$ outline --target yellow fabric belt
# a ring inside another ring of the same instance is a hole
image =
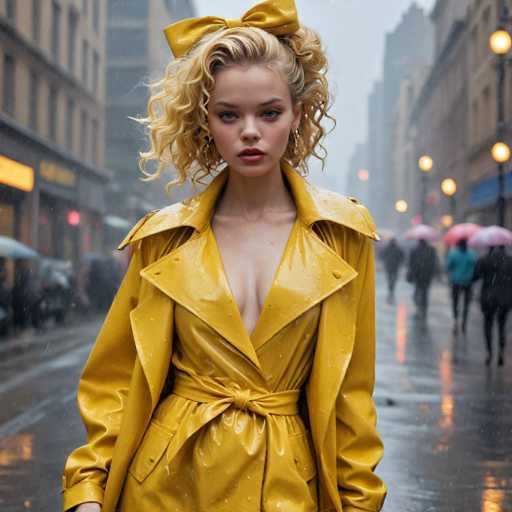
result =
[[[177,372],[173,390],[174,394],[186,399],[201,403],[214,403],[219,408],[227,409],[231,405],[241,410],[250,411],[262,416],[273,415],[297,415],[300,390],[292,390],[263,394],[257,393],[249,389],[242,389],[237,384],[227,387],[209,378],[190,376],[182,372]]]

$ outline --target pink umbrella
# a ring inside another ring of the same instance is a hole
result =
[[[501,245],[508,246],[512,245],[512,231],[502,227],[493,225],[488,227],[482,228],[469,239],[468,244],[472,247],[482,247],[499,246]]]
[[[459,240],[464,239],[468,239],[472,236],[482,228],[480,225],[472,223],[463,223],[452,226],[446,233],[443,238],[443,242],[448,246],[452,246],[456,244]]]
[[[421,240],[421,239],[433,242],[439,239],[439,232],[435,229],[427,225],[422,224],[418,224],[404,233],[404,238],[410,240]]]

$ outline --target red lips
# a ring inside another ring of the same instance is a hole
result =
[[[256,148],[247,148],[240,152],[238,156],[247,156],[262,155],[265,153],[260,150]]]

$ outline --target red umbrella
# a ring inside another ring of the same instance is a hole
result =
[[[404,233],[404,238],[410,240],[421,240],[421,239],[433,242],[439,239],[439,232],[435,229],[427,225],[422,224],[418,224]]]
[[[512,246],[512,231],[502,227],[496,226],[490,226],[481,229],[469,239],[468,244],[472,247],[511,246]]]
[[[448,246],[452,246],[456,244],[459,240],[464,239],[468,239],[480,230],[482,226],[472,223],[462,223],[453,226],[446,232],[443,238],[443,242]]]

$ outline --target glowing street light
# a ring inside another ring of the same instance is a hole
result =
[[[433,162],[432,158],[428,155],[422,155],[419,159],[418,161],[418,165],[421,171],[425,173],[429,173],[432,170],[433,166]]]
[[[506,55],[510,50],[512,46],[512,38],[508,31],[499,29],[492,33],[489,39],[489,44],[492,51],[497,55]]]
[[[441,189],[444,194],[449,197],[450,197],[454,196],[457,190],[457,186],[455,180],[451,178],[447,178],[442,181],[441,185]]]
[[[492,158],[498,163],[506,163],[510,159],[511,153],[510,147],[506,143],[502,142],[498,142],[493,145],[491,150]]]
[[[408,203],[404,200],[397,200],[395,203],[395,210],[399,213],[406,213],[408,210]]]
[[[369,171],[365,169],[359,169],[357,173],[358,179],[363,182],[365,182],[369,180]]]
[[[505,185],[505,172],[504,165],[510,158],[510,149],[503,141],[505,133],[505,97],[506,75],[506,61],[509,53],[512,47],[512,37],[508,29],[511,19],[507,0],[498,0],[497,4],[498,12],[498,16],[496,30],[491,35],[489,39],[489,44],[492,51],[496,56],[496,68],[497,88],[496,99],[497,115],[496,138],[497,142],[492,149],[492,156],[498,165],[498,174],[497,179],[498,183],[497,206],[497,224],[504,227],[506,214]]]
[[[453,216],[448,214],[446,214],[441,217],[441,223],[443,227],[448,228],[452,226],[454,221]]]

